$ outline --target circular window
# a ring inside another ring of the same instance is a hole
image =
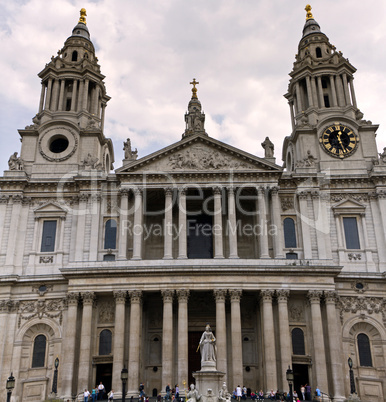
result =
[[[59,136],[61,137],[54,137],[51,142],[49,146],[49,150],[54,153],[57,154],[63,152],[68,148],[69,144],[69,142],[67,138],[63,136]]]
[[[356,283],[355,287],[357,288],[355,289],[361,290],[365,287],[364,286],[362,283],[358,282],[359,283]]]
[[[46,285],[41,285],[38,290],[40,291],[38,292],[46,292],[47,288]]]

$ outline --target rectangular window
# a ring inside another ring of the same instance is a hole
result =
[[[41,246],[41,252],[53,252],[55,249],[55,244],[56,232],[57,222],[56,220],[53,220],[49,221],[44,221],[43,224],[43,230]]]
[[[357,218],[355,217],[343,217],[344,233],[345,231],[346,248],[349,249],[360,249],[359,235],[358,231]]]

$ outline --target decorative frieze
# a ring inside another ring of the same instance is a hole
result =
[[[17,311],[19,307],[20,303],[21,302],[10,300],[1,300],[0,303],[0,312],[3,312],[12,313]]]
[[[19,311],[18,328],[21,324],[21,320],[25,320],[28,321],[34,318],[42,319],[44,317],[52,319],[59,318],[59,324],[62,325],[62,313],[64,309],[64,303],[62,299],[56,299],[54,300],[42,300],[21,302],[19,307]]]
[[[353,261],[360,260],[362,259],[362,255],[359,253],[348,253],[348,258],[350,261],[355,260]]]
[[[40,256],[39,258],[39,262],[40,264],[44,263],[42,264],[53,263],[54,261],[54,256]]]
[[[299,322],[303,322],[304,320],[304,311],[302,306],[298,304],[290,304],[289,309],[289,317],[290,321]]]
[[[294,209],[294,201],[293,197],[283,197],[280,199],[281,203],[281,207],[283,212],[285,211]]]

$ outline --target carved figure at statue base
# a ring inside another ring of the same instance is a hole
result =
[[[224,382],[221,389],[219,391],[219,396],[218,398],[219,402],[230,402],[231,400],[231,394],[228,392],[227,387],[225,382]]]
[[[23,162],[22,158],[17,156],[18,154],[17,152],[13,152],[15,153],[11,155],[8,162],[9,170],[23,170]]]
[[[199,395],[199,393],[197,389],[195,388],[194,384],[191,384],[190,386],[190,390],[187,394],[187,402],[196,402],[200,400],[201,399],[201,395]]]

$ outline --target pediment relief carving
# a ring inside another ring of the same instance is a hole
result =
[[[130,166],[125,167],[121,172],[125,171],[129,172],[140,171],[176,172],[191,171],[254,170],[280,171],[280,167],[267,163],[259,158],[235,149],[229,149],[226,145],[212,144],[208,141],[204,142],[196,139],[194,142],[174,146],[154,154],[149,157],[140,159]]]

